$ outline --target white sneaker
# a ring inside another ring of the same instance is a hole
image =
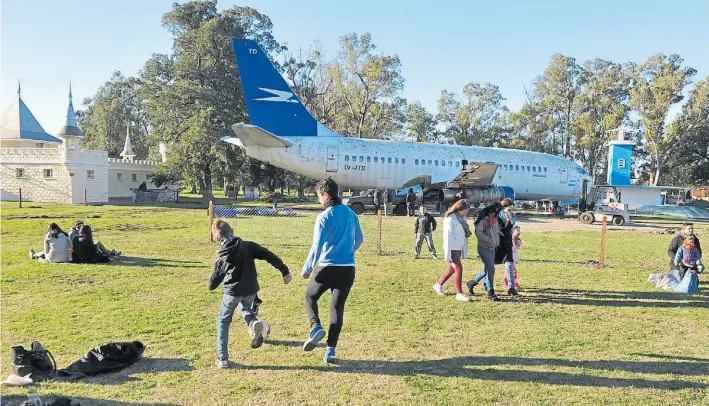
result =
[[[437,283],[432,286],[433,289],[438,295],[443,296],[444,296],[444,293],[442,287],[439,283]]]
[[[457,293],[456,296],[456,300],[463,302],[469,302],[471,301],[469,297],[462,293]]]
[[[227,368],[229,367],[228,362],[227,360],[217,359],[215,363],[219,368]]]
[[[35,259],[34,254],[35,256],[35,252],[32,250],[30,250],[29,253],[29,259]]]
[[[254,320],[249,326],[249,332],[252,339],[251,346],[253,348],[259,348],[263,344],[264,336],[263,338],[264,325],[263,321],[259,320]]]

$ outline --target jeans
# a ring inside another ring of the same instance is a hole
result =
[[[320,298],[327,290],[331,290],[332,294],[330,304],[330,323],[327,340],[328,347],[336,347],[343,324],[343,318],[345,303],[354,282],[355,274],[355,266],[327,266],[317,271],[311,278],[308,285],[305,296],[305,310],[310,323],[311,329],[320,323],[318,305],[317,303]]]
[[[247,325],[256,318],[250,310],[254,301],[256,298],[256,294],[245,296],[232,296],[225,293],[222,299],[220,312],[217,323],[217,343],[218,349],[217,354],[219,359],[228,360],[229,327],[231,323],[233,315],[237,308],[242,318],[246,321]]]
[[[509,282],[509,286],[510,288],[514,288],[515,284],[515,280],[514,275],[515,267],[514,262],[508,261],[506,262],[505,263],[506,275],[507,279]]]
[[[422,233],[417,234],[417,239],[415,247],[415,255],[418,257],[420,254],[423,241],[425,239],[427,243],[429,251],[432,255],[436,255],[436,251],[433,243],[432,232],[427,232],[429,233],[421,234]]]
[[[483,262],[484,266],[482,270],[475,276],[473,280],[475,283],[479,283],[481,280],[485,279],[484,284],[486,290],[490,290],[494,289],[494,282],[495,266],[494,262],[495,256],[495,250],[482,247],[478,246],[477,250],[480,257]]]

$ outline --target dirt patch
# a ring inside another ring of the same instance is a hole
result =
[[[75,288],[78,287],[85,287],[97,285],[98,284],[89,278],[84,278],[71,275],[62,274],[60,275],[54,275],[52,278],[56,281],[65,283]]]
[[[74,215],[9,215],[3,217],[3,220],[26,219],[64,219],[71,218],[69,219],[80,218],[90,218],[92,219],[101,218],[101,215],[88,215],[84,216]]]

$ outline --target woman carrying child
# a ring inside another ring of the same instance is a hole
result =
[[[442,285],[455,273],[454,283],[457,292],[456,300],[464,302],[469,302],[470,298],[465,295],[462,290],[462,274],[463,268],[461,260],[467,258],[468,242],[468,238],[472,235],[466,219],[466,216],[469,210],[469,205],[466,200],[460,199],[446,211],[443,226],[443,243],[444,257],[448,264],[446,271],[442,274],[438,282],[433,285],[433,290],[440,295],[444,295]]]

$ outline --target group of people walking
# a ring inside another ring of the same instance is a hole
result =
[[[44,240],[44,251],[37,253],[33,250],[29,250],[29,258],[34,259],[44,263],[95,263],[108,262],[116,256],[121,255],[121,251],[109,250],[100,242],[94,243],[92,230],[90,226],[81,220],[77,220],[72,225],[70,232],[67,234],[60,226],[55,223],[51,223],[46,232]]]

